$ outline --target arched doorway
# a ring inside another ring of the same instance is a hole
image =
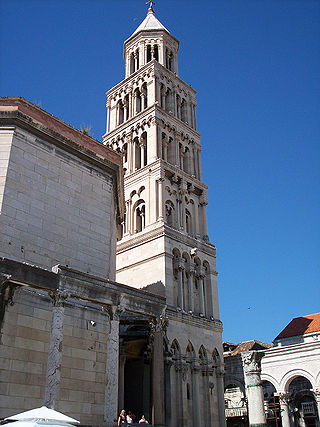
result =
[[[294,421],[294,425],[297,427],[316,427],[318,418],[317,406],[314,397],[312,390],[312,385],[310,381],[303,376],[297,376],[291,381],[289,385],[288,390],[291,396],[291,410],[293,415]]]

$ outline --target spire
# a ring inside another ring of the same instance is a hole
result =
[[[170,34],[170,33],[155,16],[154,10],[152,6],[154,3],[153,1],[149,1],[145,4],[150,4],[146,18],[143,21],[130,37],[130,38],[138,33],[138,32],[142,31],[146,31],[163,30]]]

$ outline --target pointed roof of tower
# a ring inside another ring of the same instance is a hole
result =
[[[146,17],[143,21],[130,37],[130,38],[136,34],[141,31],[164,30],[170,34],[170,33],[155,16],[153,8],[150,6]]]

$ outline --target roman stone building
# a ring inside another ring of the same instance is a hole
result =
[[[159,424],[192,426],[197,424],[223,426],[225,421],[223,399],[223,367],[221,337],[222,325],[219,319],[216,262],[216,249],[209,241],[206,221],[207,187],[201,180],[201,145],[196,119],[196,91],[178,76],[178,55],[179,41],[158,21],[151,6],[146,17],[136,30],[124,43],[125,79],[107,92],[107,131],[104,137],[104,144],[123,155],[124,187],[126,211],[123,223],[118,231],[116,278],[118,282],[145,289],[164,297],[166,301],[165,359],[157,378],[165,380],[158,391],[163,396],[165,409],[160,408],[154,419]],[[131,373],[134,366],[138,366],[139,345],[135,350],[131,340],[124,335],[121,345],[123,357],[121,361],[126,375],[123,388],[119,391],[119,398],[126,408],[130,407]],[[141,363],[139,375],[145,377],[144,368]],[[131,360],[135,351],[136,361]]]

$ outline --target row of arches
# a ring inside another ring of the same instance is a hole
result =
[[[295,373],[286,374],[285,384],[282,389],[277,388],[274,383],[264,378],[262,373],[262,385],[264,400],[264,409],[268,425],[273,426],[286,426],[289,420],[290,425],[297,427],[316,426],[317,420],[319,420],[319,411],[317,407],[317,400],[314,391],[314,386],[311,381],[299,372]],[[246,403],[246,394],[244,382],[234,379],[225,386],[225,394],[224,392],[226,413],[227,419],[229,414],[238,414],[239,417],[247,415]],[[289,417],[284,421],[283,417]]]
[[[196,147],[194,141],[189,144],[183,143],[172,136],[167,134],[166,132],[161,132],[161,153],[160,157],[164,160],[179,168],[185,172],[199,179],[200,175],[200,151],[198,147]]]
[[[173,89],[161,82],[158,82],[158,96],[157,96],[160,107],[170,114],[172,114],[177,118],[191,127],[191,128],[196,129],[196,108],[195,104],[188,100],[184,97],[179,94]]]
[[[213,316],[213,293],[210,270],[210,266],[208,261],[201,261],[199,257],[195,256],[192,260],[190,256],[186,251],[182,253],[175,247],[172,252],[172,262],[173,282],[174,286],[173,291],[173,304],[183,311],[196,314],[208,318]]]
[[[221,379],[220,372],[220,359],[218,351],[215,349],[210,355],[202,344],[197,354],[190,340],[183,354],[176,338],[171,344],[169,362],[170,363],[169,374],[171,386],[171,393],[170,397],[171,403],[171,421],[167,424],[176,427],[183,425],[189,427],[197,425],[201,425],[207,427],[211,426],[213,416],[218,420],[218,415],[219,409],[218,404]]]
[[[125,97],[117,102],[116,109],[116,118],[117,116],[116,122],[118,126],[122,124],[129,119],[142,111],[148,107],[148,91],[147,84],[146,82],[142,84],[141,88],[136,88],[132,93],[125,95]]]
[[[178,230],[183,231],[189,235],[198,238],[202,238],[207,235],[205,218],[206,214],[205,210],[206,204],[200,200],[198,196],[188,199],[184,196],[175,198],[173,193],[165,202],[165,221],[167,225]],[[170,187],[166,187],[167,191]]]

